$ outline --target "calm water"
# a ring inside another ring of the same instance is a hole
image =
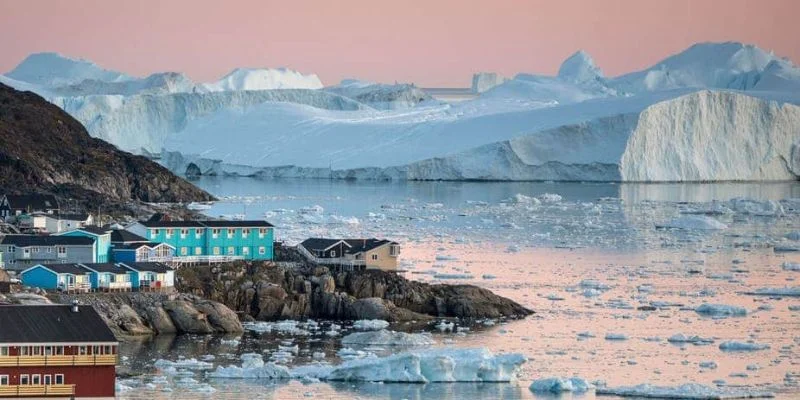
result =
[[[312,352],[325,352],[327,361],[336,363],[341,338],[323,335],[329,322],[310,336],[247,333],[241,337],[162,337],[125,344],[123,369],[146,374],[122,383],[133,388],[120,394],[124,398],[407,398],[412,399],[535,398],[527,387],[533,379],[551,376],[578,376],[591,380],[603,380],[612,386],[645,383],[672,385],[689,382],[769,390],[786,399],[800,397],[800,310],[800,297],[753,297],[742,293],[764,287],[798,286],[799,273],[782,268],[785,262],[800,262],[800,253],[775,253],[775,245],[800,246],[784,236],[800,229],[800,202],[751,203],[708,203],[743,197],[760,200],[800,199],[800,183],[631,185],[563,183],[399,183],[298,180],[202,179],[198,184],[223,199],[207,212],[212,215],[246,213],[248,217],[267,218],[279,227],[278,236],[291,243],[313,235],[386,236],[403,242],[402,264],[408,278],[431,282],[469,283],[485,287],[534,309],[538,313],[526,320],[474,326],[462,334],[433,332],[437,347],[487,347],[494,352],[519,352],[530,358],[521,371],[520,382],[509,384],[438,384],[416,385],[207,380],[201,370],[164,379],[152,363],[159,358],[172,360],[213,355],[213,365],[239,364],[238,355],[247,352],[263,353],[267,359],[282,341],[290,341],[301,349],[292,364],[310,363]],[[715,231],[659,230],[656,224],[721,205],[728,211],[711,216],[728,227]],[[749,310],[744,317],[712,318],[699,315],[693,309],[703,303],[738,305]],[[770,349],[754,352],[723,352],[718,345],[727,340],[767,343]],[[714,342],[706,345],[674,344],[666,339],[678,333],[697,335]],[[598,280],[604,287],[596,292],[579,284],[586,279]],[[604,340],[607,332],[627,335],[625,342]],[[450,281],[436,278],[435,273],[458,274],[464,278]],[[636,307],[659,304],[659,311],[641,312]],[[421,328],[401,325],[390,329],[416,331]],[[716,368],[700,368],[700,362],[716,362]],[[529,199],[549,192],[562,197],[545,196],[539,201]],[[575,398],[593,399],[593,394]]]

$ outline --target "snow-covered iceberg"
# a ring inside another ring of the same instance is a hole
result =
[[[342,344],[351,345],[367,345],[390,346],[427,346],[435,343],[430,334],[416,333],[410,333],[391,331],[383,329],[377,331],[355,332],[350,334],[342,338]]]

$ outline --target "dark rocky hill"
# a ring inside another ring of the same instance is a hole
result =
[[[91,137],[79,122],[56,106],[31,92],[21,92],[0,83],[0,193],[17,193],[36,192],[51,193],[62,199],[71,199],[89,209],[106,208],[110,211],[123,208],[125,204],[132,202],[180,202],[213,200],[212,196],[146,158],[121,151],[107,142]]]

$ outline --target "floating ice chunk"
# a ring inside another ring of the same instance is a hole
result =
[[[621,341],[628,340],[628,336],[624,334],[620,333],[607,333],[605,336],[605,340],[614,341]]]
[[[551,293],[546,296],[547,299],[553,301],[562,301],[566,299],[562,296],[558,295],[554,293]]]
[[[794,232],[790,232],[784,236],[786,237],[784,238],[795,241],[800,241],[800,231],[792,231]]]
[[[699,367],[705,369],[716,369],[718,368],[718,364],[716,362],[712,361],[705,361],[699,363]]]
[[[437,260],[435,261],[457,261],[458,259],[457,257],[446,255],[436,255],[435,259]]]
[[[756,392],[746,391],[742,389],[720,389],[696,383],[688,383],[677,386],[658,386],[647,384],[642,384],[634,386],[610,387],[598,387],[595,392],[600,395],[607,395],[625,397],[631,397],[657,399],[679,399],[702,400],[716,400],[750,398],[763,398],[774,397],[773,394],[766,392]]]
[[[474,276],[471,274],[448,273],[438,273],[434,275],[433,276],[434,279],[451,280],[459,280],[463,279],[468,280],[474,279]]]
[[[783,270],[790,271],[795,271],[800,272],[800,263],[790,262],[784,262],[782,265]]]
[[[455,325],[453,322],[449,322],[442,320],[435,326],[438,330],[442,332],[449,331],[453,331],[455,327]]]
[[[747,316],[747,310],[742,307],[729,305],[719,304],[714,304],[704,303],[696,308],[695,311],[699,314],[709,316],[720,317],[743,316]]]
[[[706,344],[710,344],[714,342],[713,339],[707,338],[703,338],[699,336],[688,336],[682,333],[677,334],[673,335],[667,339],[668,342],[675,343],[690,343],[699,345]]]
[[[182,359],[175,361],[160,359],[155,362],[154,366],[159,369],[177,368],[192,370],[208,370],[213,368],[213,364],[208,362],[202,361],[192,358],[190,359]]]
[[[576,377],[568,378],[552,377],[533,381],[528,389],[535,393],[543,393],[558,394],[566,392],[585,393],[594,387],[584,379]]]
[[[597,290],[602,291],[606,291],[610,289],[610,286],[601,282],[597,280],[591,279],[586,279],[581,281],[579,285],[583,288],[588,288]]]
[[[752,342],[730,341],[726,341],[719,344],[719,349],[723,351],[756,351],[768,349],[770,348],[770,345]]]
[[[237,379],[290,379],[289,368],[272,363],[265,363],[261,355],[253,353],[247,353],[241,355],[242,366],[218,366],[216,370],[208,372],[206,376],[214,378]]]
[[[585,332],[579,332],[577,335],[578,338],[592,338],[596,337],[594,334],[588,331],[583,331]]]
[[[665,229],[663,228],[671,229],[694,230],[720,230],[727,229],[728,226],[710,217],[699,215],[685,215],[687,216],[682,216],[660,225],[656,225],[656,228]]]
[[[381,330],[386,328],[389,326],[389,322],[382,320],[375,319],[371,320],[358,320],[353,323],[353,328],[359,330]]]
[[[536,206],[541,204],[541,200],[537,198],[521,194],[518,193],[508,200],[506,202],[519,204],[530,205]]]
[[[761,288],[756,290],[752,292],[746,292],[746,294],[755,295],[781,296],[794,297],[800,296],[800,287],[785,287],[783,288]]]
[[[537,196],[536,199],[537,199],[543,203],[556,203],[561,202],[563,198],[560,195],[556,194],[548,193],[544,193],[544,194]]]
[[[320,379],[330,381],[402,382],[411,383],[444,382],[509,382],[515,380],[519,368],[527,359],[521,354],[504,354],[496,355],[484,348],[480,349],[438,349],[421,352],[406,352],[380,358],[375,357],[346,361],[338,366],[325,368],[319,373]]]
[[[367,345],[402,346],[424,346],[431,345],[435,343],[429,334],[419,333],[408,333],[384,330],[374,331],[352,333],[342,338],[342,344]]]
[[[779,202],[772,200],[762,201],[740,198],[735,198],[728,202],[731,209],[737,213],[746,215],[779,217],[785,214],[783,207]]]
[[[496,276],[491,274],[483,274],[481,279],[488,280],[496,279]]]

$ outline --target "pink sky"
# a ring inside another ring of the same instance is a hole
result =
[[[89,59],[107,68],[142,76],[159,71],[180,71],[199,81],[213,81],[236,67],[287,67],[307,73],[316,73],[328,85],[348,76],[384,82],[414,82],[421,86],[468,86],[474,71],[494,71],[510,77],[519,72],[554,74],[562,60],[580,48],[589,52],[608,76],[641,69],[698,41],[738,41],[755,44],[797,62],[800,58],[800,1],[796,0],[449,0],[278,0],[207,1],[203,0],[140,0],[123,2],[107,0],[0,0],[0,72],[7,72],[31,52],[56,51],[66,55]]]

